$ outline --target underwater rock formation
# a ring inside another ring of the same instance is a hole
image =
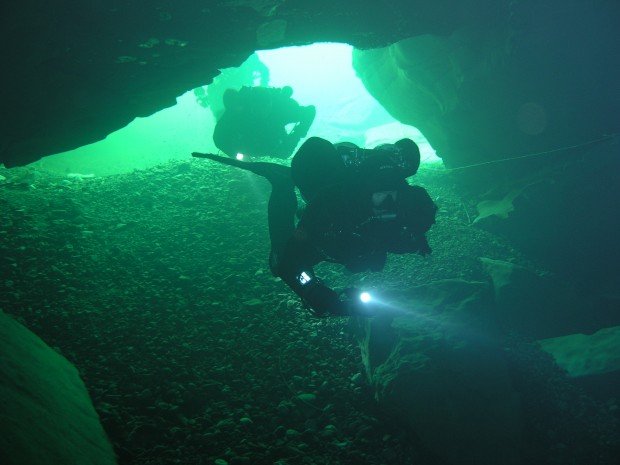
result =
[[[544,350],[552,354],[557,363],[568,372],[570,376],[576,377],[609,373],[620,370],[620,327],[603,328],[592,335],[578,334],[546,339],[539,342]]]
[[[143,117],[175,104],[175,98],[187,91],[210,83],[222,68],[238,66],[257,49],[326,41],[344,42],[361,47],[382,46],[419,33],[445,33],[464,23],[479,20],[473,11],[495,11],[496,0],[417,0],[393,0],[387,3],[358,2],[353,9],[349,0],[300,2],[283,0],[170,3],[157,1],[82,2],[28,0],[6,7],[0,20],[0,39],[5,73],[0,99],[3,110],[0,120],[0,162],[8,166],[23,165],[47,155],[68,150],[100,140],[112,132],[125,126],[136,117]]]
[[[584,2],[541,1],[513,2],[496,16],[494,22],[460,27],[448,35],[420,35],[406,39],[383,49],[355,51],[354,67],[367,88],[396,119],[420,129],[449,168],[583,143],[618,131],[617,123],[620,119],[620,97],[616,84],[620,80],[619,45],[616,26],[620,20],[620,7],[612,0],[598,2],[596,7]],[[522,166],[509,165],[510,174]]]
[[[103,430],[85,387],[74,366],[19,323],[0,311],[0,417],[0,462],[5,465],[112,465],[116,463],[112,448]]]
[[[585,298],[574,289],[551,274],[540,275],[524,267],[505,261],[481,258],[484,269],[489,274],[494,288],[496,315],[501,326],[529,337],[538,339],[542,349],[551,354],[558,365],[564,369],[570,376],[577,377],[606,374],[620,370],[620,362],[617,355],[620,344],[620,326],[611,326],[618,317],[617,312],[611,312],[597,300]]]
[[[596,309],[593,303],[581,298],[574,289],[549,274],[542,276],[524,267],[505,261],[481,258],[484,268],[491,278],[495,294],[497,317],[503,326],[534,338],[539,339],[571,334],[580,331],[594,331],[601,328],[597,324]]]
[[[476,201],[479,214],[475,225],[506,236],[518,247],[545,263],[546,267],[573,280],[588,294],[598,294],[597,286],[620,275],[620,245],[609,232],[620,229],[620,217],[615,210],[620,185],[614,175],[619,167],[618,122],[620,118],[620,50],[616,25],[620,20],[620,4],[609,0],[598,2],[596,7],[583,2],[540,1],[513,2],[493,23],[459,28],[447,35],[428,34],[415,36],[381,49],[354,51],[354,67],[370,92],[397,119],[420,129],[449,168],[453,180],[462,186],[463,196]]]
[[[500,340],[492,323],[493,299],[486,284],[456,280],[447,280],[413,288],[411,295],[398,305],[409,310],[396,316],[380,316],[372,320],[354,322],[368,379],[374,390],[380,406],[391,413],[410,430],[413,440],[443,463],[459,465],[487,463],[502,464],[520,464],[521,436],[521,415],[519,397],[512,384]]]
[[[612,232],[620,230],[620,217],[617,210],[617,200],[620,196],[620,183],[616,180],[620,165],[620,146],[617,138],[561,156],[555,165],[540,169],[531,169],[529,173],[513,178],[510,182],[482,183],[489,191],[482,195],[470,188],[463,188],[464,195],[479,201],[478,206],[479,216],[476,220],[476,226],[507,238],[519,249],[545,264],[564,284],[555,291],[567,290],[567,294],[578,294],[580,300],[586,300],[582,313],[589,321],[584,321],[584,326],[571,332],[591,331],[620,324],[620,315],[611,309],[618,308],[619,299],[610,290],[618,287],[617,283],[620,276],[620,243]],[[568,316],[558,315],[558,322],[563,322]],[[574,303],[567,307],[574,309]]]
[[[618,368],[618,328],[604,329],[590,336],[572,335],[531,343],[500,329],[506,322],[506,315],[501,314],[502,296],[495,301],[492,288],[486,283],[456,280],[433,281],[396,294],[383,314],[372,319],[351,321],[351,328],[358,342],[368,381],[379,407],[409,435],[409,441],[424,454],[422,462],[460,465],[488,463],[500,464],[561,463],[607,463],[617,444],[617,427],[610,415],[572,386],[569,376],[598,376],[595,382],[605,383]],[[503,279],[500,269],[494,271],[494,283],[500,283]]]

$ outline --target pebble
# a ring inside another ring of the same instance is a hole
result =
[[[231,430],[229,429],[234,429],[235,425],[234,421],[233,420],[229,418],[230,419],[225,419],[221,420],[216,424],[216,428],[220,429]]]
[[[363,383],[363,379],[362,374],[358,372],[351,377],[351,382],[354,384],[359,386],[360,385]]]
[[[235,456],[230,459],[230,465],[242,465],[249,464],[251,463],[249,458],[247,457]]]
[[[287,415],[290,411],[292,405],[289,401],[283,400],[278,404],[277,409],[278,413],[281,415]]]
[[[337,430],[335,426],[331,424],[328,425],[324,427],[323,434],[326,436],[332,436],[336,434]]]
[[[300,436],[300,434],[297,430],[293,429],[287,429],[286,432],[286,436],[287,438],[291,438]]]
[[[314,394],[310,393],[302,393],[297,396],[297,400],[298,399],[303,402],[309,403],[313,403],[316,401],[316,397]]]

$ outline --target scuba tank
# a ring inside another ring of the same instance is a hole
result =
[[[291,172],[294,183],[299,189],[304,199],[309,203],[322,189],[345,182],[351,182],[363,185],[374,191],[384,191],[393,189],[395,185],[405,182],[406,178],[416,173],[420,163],[420,153],[417,145],[410,139],[402,139],[394,144],[385,144],[373,149],[362,149],[353,144],[348,142],[333,144],[324,139],[317,137],[311,137],[304,142],[291,161]]]
[[[405,178],[414,175],[418,170],[420,162],[420,154],[418,146],[410,139],[402,139],[394,144],[383,144],[373,149],[366,149],[360,148],[351,143],[346,143],[335,144],[336,150],[346,168],[351,169],[358,170],[367,174],[372,175],[372,171],[380,172],[388,170],[397,173],[399,177]]]
[[[372,149],[366,149],[360,148],[350,143],[335,144],[336,151],[344,166],[347,173],[347,177],[362,189],[369,192],[389,191],[406,182],[406,178],[413,175],[417,172],[420,162],[420,153],[416,144],[411,139],[403,139],[393,144],[384,144]]]

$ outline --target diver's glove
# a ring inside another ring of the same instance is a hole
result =
[[[325,317],[336,316],[341,317],[352,316],[371,317],[375,315],[377,308],[377,304],[371,301],[372,299],[369,294],[354,288],[348,288],[338,293],[324,286],[314,286],[306,292],[303,300],[309,310],[314,316],[321,317]]]
[[[310,267],[305,269],[283,268],[281,263],[275,266],[277,274],[296,294],[300,296],[305,307],[316,317],[343,316],[373,316],[378,303],[374,302],[370,294],[354,288],[348,288],[340,292],[335,291],[327,286],[316,276]]]
[[[313,316],[319,317],[334,316],[346,316],[346,309],[342,304],[338,297],[337,293],[323,284],[320,280],[314,277],[314,283],[306,288],[301,292],[297,291],[307,309],[311,312]]]
[[[376,315],[378,308],[378,303],[374,301],[370,293],[362,291],[356,288],[346,288],[341,293],[341,304],[346,315],[351,316],[368,317],[372,317]]]

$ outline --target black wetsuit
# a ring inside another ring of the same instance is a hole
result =
[[[350,185],[342,184],[328,189],[321,193],[307,206],[294,231],[280,251],[274,255],[272,248],[272,272],[286,282],[289,287],[301,297],[315,315],[345,315],[351,313],[351,300],[341,300],[339,294],[331,289],[314,274],[313,266],[323,261],[331,261],[341,264],[352,272],[379,271],[384,267],[388,253],[429,253],[430,249],[423,234],[417,234],[408,229],[396,218],[384,219],[377,215],[371,200],[372,193],[361,192]]]
[[[228,98],[224,100],[225,110],[218,118],[213,135],[213,139],[216,146],[230,157],[234,157],[239,153],[254,157],[262,157],[267,156],[279,158],[287,158],[291,156],[300,139],[306,135],[314,119],[317,110],[312,106],[301,106],[286,92],[287,88],[255,87],[243,87],[238,91],[229,88],[226,94]],[[295,128],[289,133],[285,127],[290,124],[294,124]]]
[[[307,183],[313,189],[302,189],[305,198],[310,200],[296,226],[295,221],[297,202],[293,172],[290,167],[264,162],[245,162],[209,154],[193,154],[252,171],[270,180],[272,188],[268,206],[268,216],[271,245],[270,268],[273,274],[281,278],[295,293],[299,295],[316,316],[351,314],[350,301],[341,299],[337,293],[315,276],[313,267],[323,261],[338,262],[354,272],[382,270],[388,253],[431,253],[424,234],[434,221],[436,207],[424,189],[408,185],[399,169],[374,169],[370,172],[350,168],[333,177],[325,176],[330,181],[320,189],[317,182]],[[417,197],[425,207],[419,210],[424,218],[419,227],[404,220],[405,216],[396,214],[395,199],[406,195]],[[359,179],[362,172],[367,178]]]

